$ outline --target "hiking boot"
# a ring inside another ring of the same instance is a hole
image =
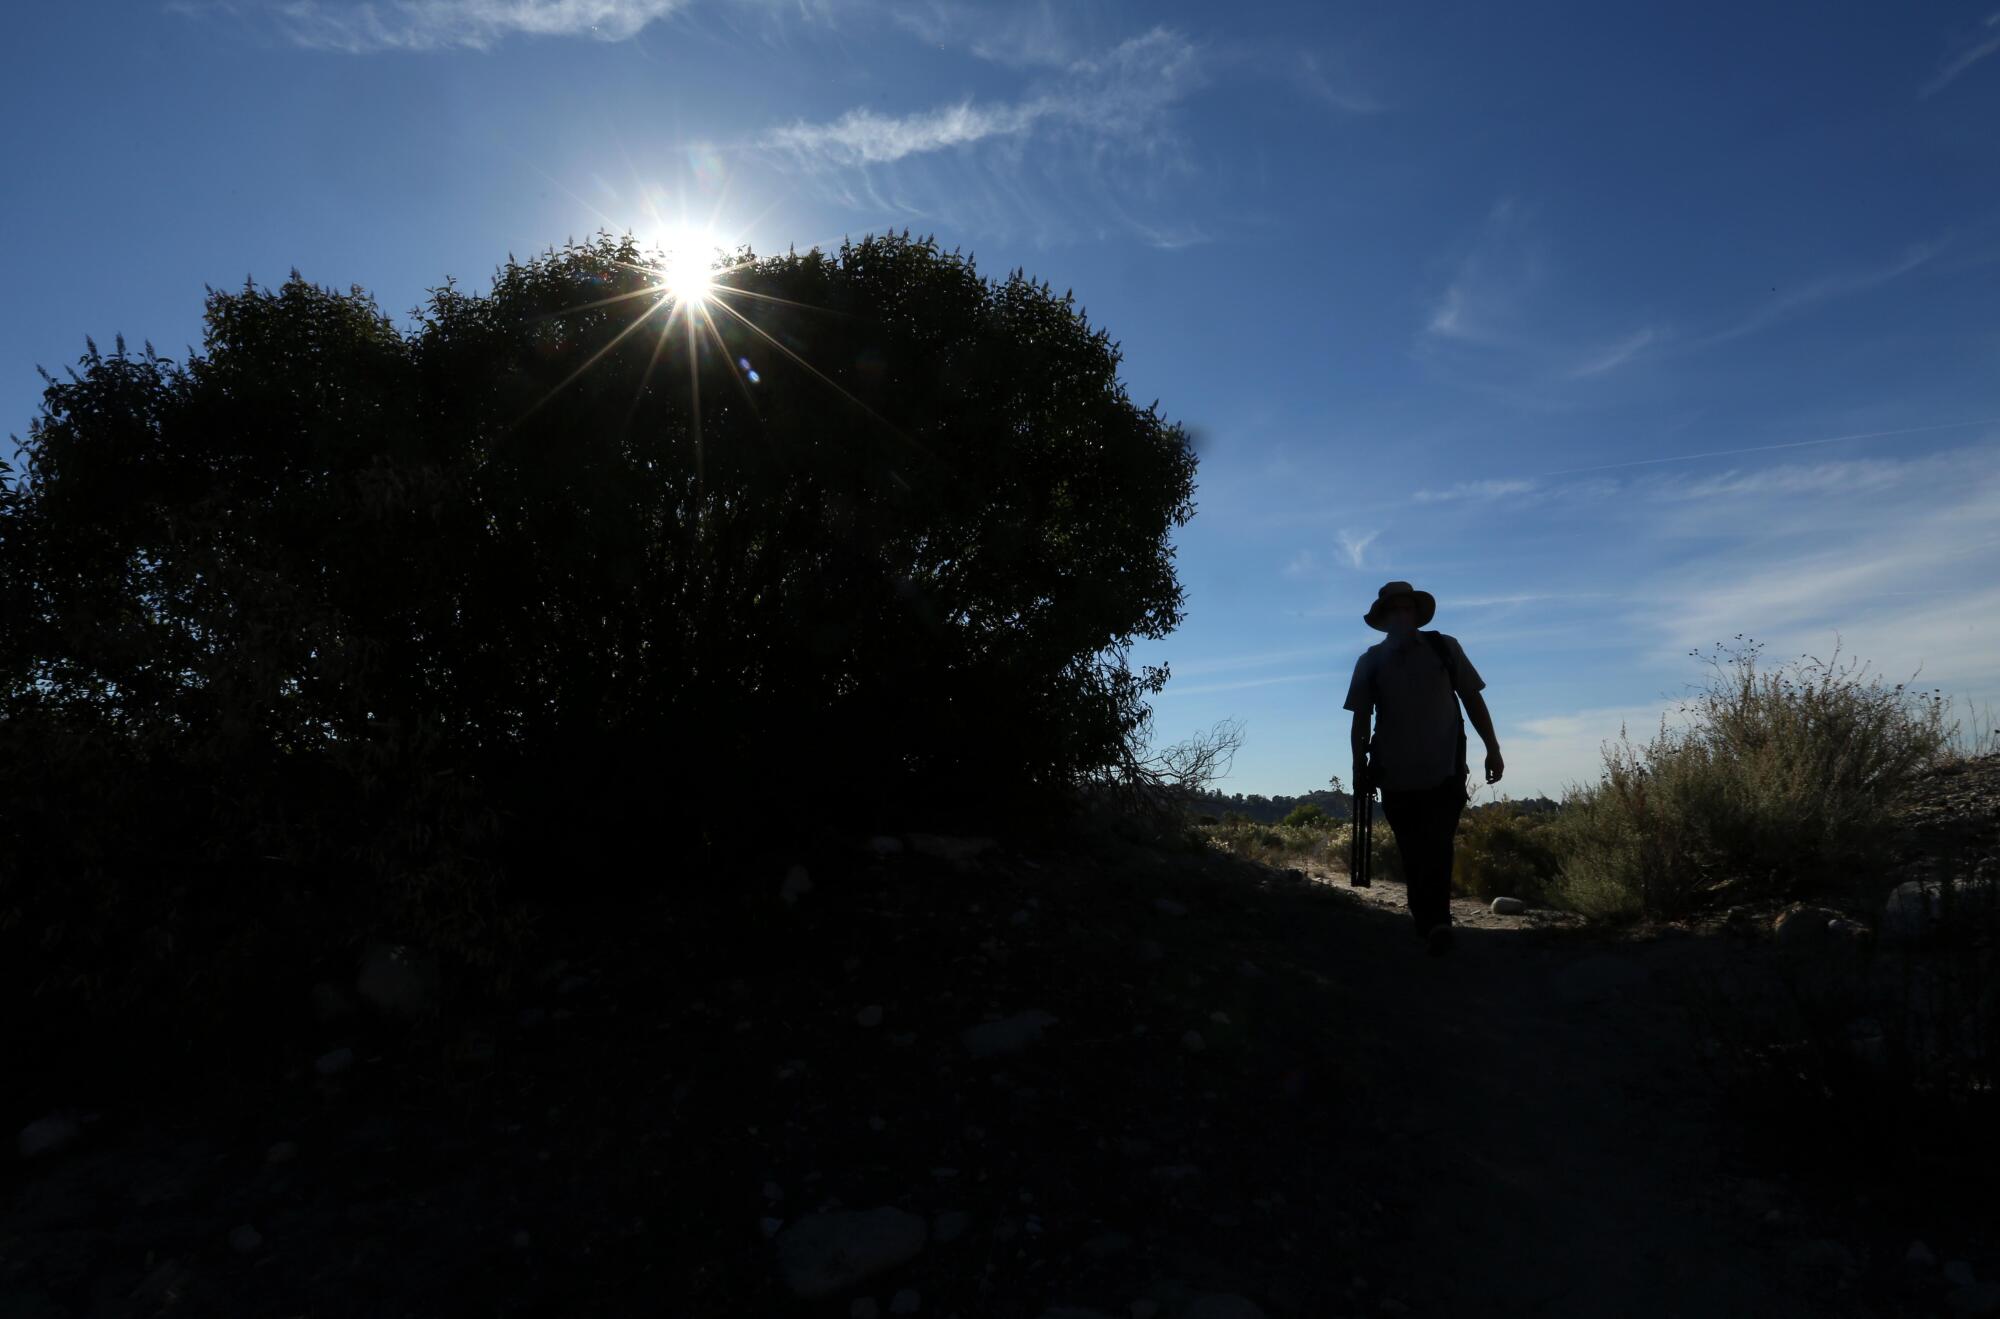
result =
[[[1453,927],[1448,923],[1442,923],[1432,928],[1426,937],[1428,951],[1431,956],[1443,956],[1451,950],[1454,940]]]

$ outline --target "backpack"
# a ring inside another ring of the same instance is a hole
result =
[[[1458,781],[1470,800],[1470,789],[1464,788],[1469,772],[1467,753],[1467,738],[1464,715],[1457,693],[1458,677],[1451,651],[1442,634],[1436,631],[1419,631],[1418,635],[1426,642],[1437,656],[1444,668],[1450,683],[1454,708],[1458,715],[1457,747],[1456,752]],[[1371,671],[1370,678],[1370,703],[1379,705]],[[1371,738],[1371,757],[1373,752]]]

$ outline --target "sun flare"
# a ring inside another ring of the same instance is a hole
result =
[[[715,266],[721,244],[714,236],[692,230],[685,230],[662,236],[658,244],[662,251],[660,262],[655,271],[658,282],[674,302],[692,308],[702,307],[714,286]]]

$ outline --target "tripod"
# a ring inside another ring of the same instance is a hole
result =
[[[1375,789],[1364,767],[1356,766],[1356,789],[1352,799],[1352,823],[1350,843],[1349,881],[1351,887],[1369,887],[1372,883],[1372,820]]]

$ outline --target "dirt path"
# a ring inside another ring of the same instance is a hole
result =
[[[1379,938],[1363,949],[1350,974],[1396,991],[1374,1066],[1392,1086],[1410,1171],[1403,1194],[1388,1205],[1409,1223],[1409,1305],[1415,1313],[1506,1316],[1796,1316],[1858,1313],[1846,1295],[1842,1248],[1801,1232],[1781,1188],[1733,1176],[1723,1167],[1710,1117],[1712,1096],[1697,1068],[1696,1040],[1679,992],[1725,953],[1687,936],[1609,946],[1562,936],[1573,923],[1551,912],[1501,918],[1462,898],[1453,902],[1458,947],[1442,960]],[[1355,905],[1403,916],[1404,890],[1391,882],[1350,890],[1342,876],[1318,876]]]
[[[1732,1175],[1718,1149],[1678,987],[1743,950],[1692,936],[1607,946],[1550,917],[1500,918],[1461,902],[1458,951],[1429,959],[1407,925],[1398,887],[1294,882],[1224,859],[1123,852],[1057,856],[996,850],[972,865],[825,857],[796,905],[748,890],[741,908],[702,923],[666,899],[575,925],[513,999],[406,1038],[352,1018],[315,1026],[306,1014],[274,1058],[247,1058],[170,1111],[145,1089],[78,1100],[105,1113],[72,1153],[0,1169],[0,1315],[544,1315],[667,1313],[840,1319],[909,1290],[936,1319],[1127,1315],[1754,1316],[1855,1315],[1840,1247],[1802,1228],[1784,1191]],[[815,1302],[793,1297],[778,1268],[772,1235],[813,1214],[881,1205],[920,1217],[931,1236],[917,1257]],[[1040,1041],[994,1058],[967,1057],[966,1028],[1042,1008],[1055,1018]],[[1201,1295],[1250,1298],[1254,1310],[1200,1307]],[[321,1076],[314,1059],[351,1049],[339,1072]]]

